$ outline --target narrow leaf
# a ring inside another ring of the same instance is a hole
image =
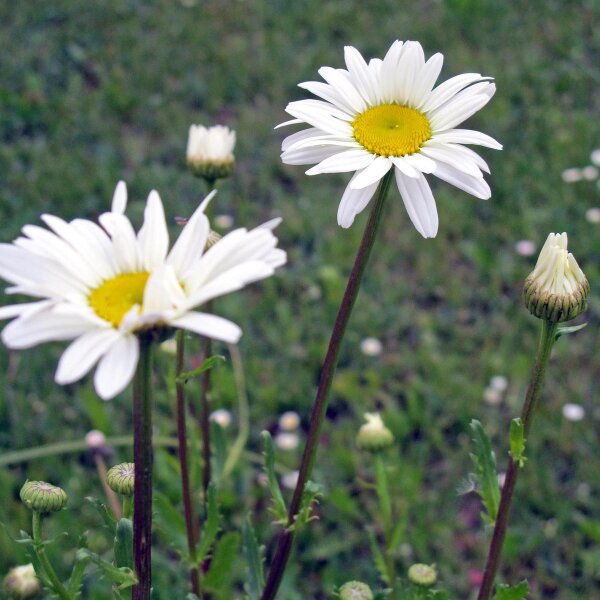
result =
[[[215,592],[224,592],[228,587],[228,583],[231,579],[233,569],[233,565],[238,559],[238,554],[240,543],[240,535],[236,532],[228,532],[223,535],[216,545],[210,567],[208,572],[203,579],[203,586],[208,590]]]
[[[73,598],[78,598],[80,595],[82,583],[88,561],[88,557],[83,557],[79,559],[76,557],[69,580],[67,587],[67,591],[71,594]],[[79,543],[79,548],[87,548],[87,540],[85,532],[80,538]]]
[[[79,549],[76,554],[76,560],[83,560],[88,559],[95,564],[108,579],[120,589],[124,589],[132,586],[137,583],[137,578],[131,569],[123,567],[118,567],[107,561],[101,557],[87,549]]]
[[[197,552],[196,566],[200,566],[208,554],[215,540],[219,530],[219,523],[220,517],[217,498],[216,486],[212,482],[208,489],[207,497],[208,503],[207,518],[204,524],[200,541]]]
[[[581,330],[586,327],[588,323],[587,322],[582,324],[574,326],[565,326],[559,327],[556,331],[555,336],[555,340],[558,340],[561,336],[571,334]]]
[[[244,523],[242,530],[242,541],[244,553],[248,567],[246,581],[244,587],[245,591],[251,600],[258,600],[262,593],[265,582],[263,565],[264,559],[264,547],[259,547],[249,514]]]
[[[497,586],[496,593],[493,600],[525,600],[527,595],[529,592],[529,587],[527,581],[523,581],[515,586],[510,586],[501,584]]]
[[[485,506],[488,516],[492,523],[495,522],[497,514],[500,497],[500,490],[497,476],[495,455],[491,448],[490,441],[480,422],[474,419],[471,422],[470,426],[473,437],[474,447],[475,452],[470,454],[476,469],[475,473],[479,487],[479,493]]]
[[[263,445],[264,467],[267,475],[268,483],[274,505],[272,509],[277,523],[287,524],[287,510],[275,472],[275,456],[272,438],[268,431],[262,431],[261,434]]]
[[[375,535],[372,529],[368,529],[368,534],[374,561],[376,567],[382,579],[387,585],[391,585],[391,581],[388,572],[386,564],[385,559],[380,549]]]
[[[523,467],[527,459],[524,455],[526,439],[524,436],[524,426],[522,421],[520,418],[516,418],[511,421],[509,439],[510,437],[510,454],[513,460],[518,463],[519,467]]]
[[[225,357],[221,355],[215,355],[205,359],[199,367],[190,371],[185,371],[180,373],[176,378],[176,383],[181,383],[186,384],[188,380],[193,378],[214,367],[217,363],[221,361],[225,361]]]

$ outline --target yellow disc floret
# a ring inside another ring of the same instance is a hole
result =
[[[105,281],[91,292],[88,298],[89,304],[98,316],[111,323],[117,329],[126,313],[135,305],[142,307],[145,286],[149,276],[149,272],[136,272],[132,273],[123,273]]]
[[[354,138],[368,151],[381,156],[402,156],[416,153],[427,140],[431,138],[432,133],[429,121],[425,115],[416,109],[396,104],[382,104],[368,109],[357,117],[351,124],[354,130]]]

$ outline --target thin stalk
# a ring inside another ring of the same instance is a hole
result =
[[[32,520],[32,528],[36,554],[42,566],[47,577],[51,583],[56,594],[64,600],[72,600],[71,596],[61,582],[48,559],[42,537],[42,520],[41,513],[37,511],[33,511]]]
[[[150,600],[151,584],[151,550],[152,516],[152,471],[153,459],[152,436],[152,392],[151,383],[153,346],[151,336],[142,334],[139,338],[140,354],[133,385],[134,465],[134,500],[133,533],[134,567],[139,581],[132,589],[132,600]]]
[[[178,445],[178,452],[181,474],[182,494],[184,509],[190,565],[190,580],[192,591],[197,597],[202,598],[200,587],[200,576],[199,569],[196,565],[196,550],[198,538],[198,523],[192,501],[189,472],[187,448],[186,415],[186,407],[184,383],[179,381],[178,377],[183,369],[185,344],[183,330],[178,330],[176,336],[177,347],[176,354],[176,414]]]
[[[483,581],[478,596],[478,600],[488,600],[491,596],[495,579],[499,565],[503,545],[508,524],[512,500],[519,470],[518,464],[511,457],[501,494],[500,503],[484,571]],[[525,438],[527,438],[541,393],[546,369],[554,342],[557,328],[557,323],[544,320],[535,362],[532,371],[521,415]]]
[[[208,489],[211,479],[210,418],[210,400],[209,396],[211,383],[211,369],[208,369],[202,373],[201,384],[201,410],[200,423],[202,438],[203,479],[204,502],[207,502]],[[212,341],[209,337],[203,339],[203,356],[205,360],[210,357],[212,352]],[[206,304],[206,312],[212,312],[212,301]]]
[[[95,451],[93,454],[97,472],[105,495],[115,518],[119,520],[123,515],[121,504],[115,492],[108,486],[107,479],[107,471],[104,459],[99,451]]]
[[[390,546],[392,531],[392,513],[388,482],[385,466],[381,453],[374,454],[375,477],[376,487],[381,517],[383,524],[385,548],[386,566],[389,583],[391,590],[391,598],[395,597],[395,567],[394,558]]]
[[[301,462],[298,479],[288,511],[288,527],[282,530],[279,536],[272,564],[261,600],[274,600],[290,555],[294,533],[289,527],[293,524],[300,508],[305,486],[313,466],[319,441],[319,437],[326,411],[329,392],[335,372],[339,352],[347,324],[359,291],[362,279],[376,236],[386,195],[394,172],[390,171],[381,181],[373,199],[369,216],[338,312],[321,372],[319,384],[311,416],[308,435]]]

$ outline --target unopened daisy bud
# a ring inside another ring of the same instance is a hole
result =
[[[523,292],[525,304],[529,310],[534,316],[556,323],[567,321],[573,319],[587,308],[586,299],[590,289],[587,279],[572,254],[567,251],[568,238],[566,233],[558,234],[551,233],[544,244],[533,272],[526,279]]]
[[[411,582],[422,587],[432,587],[437,581],[437,573],[435,568],[433,565],[429,565],[418,563],[411,566],[408,571],[408,577]]]
[[[339,596],[341,600],[373,600],[374,596],[369,586],[363,582],[357,581],[349,581],[342,585],[339,590]]]
[[[359,430],[357,437],[357,443],[360,449],[375,453],[379,452],[393,444],[394,440],[393,434],[384,424],[379,413],[366,413],[364,416],[367,422]]]
[[[20,497],[27,507],[34,511],[43,513],[60,511],[65,505],[67,501],[67,495],[65,491],[58,487],[42,481],[27,481],[20,490]]]
[[[23,600],[35,597],[40,592],[41,588],[40,583],[36,576],[34,568],[32,564],[29,564],[15,567],[10,570],[4,579],[3,584],[5,590],[10,598]]]
[[[212,246],[218,242],[222,237],[220,234],[215,231],[211,229],[209,232],[206,243],[206,245],[205,249],[207,250]]]
[[[121,463],[108,470],[107,475],[107,482],[110,488],[117,493],[127,496],[133,495],[134,489],[134,463]]]
[[[235,160],[233,153],[236,140],[236,133],[227,127],[219,125],[207,128],[201,125],[191,125],[189,132],[187,151],[187,164],[196,176],[212,181],[229,176],[233,170]]]

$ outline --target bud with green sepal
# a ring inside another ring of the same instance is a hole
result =
[[[357,581],[349,581],[342,585],[339,590],[339,596],[340,600],[373,600],[374,596],[369,586],[363,582]]]
[[[437,572],[434,565],[429,565],[420,563],[416,563],[411,566],[408,571],[408,579],[414,584],[425,588],[429,588],[435,585],[437,581]]]
[[[236,141],[236,133],[225,126],[218,125],[207,128],[201,125],[191,125],[189,133],[186,157],[188,166],[195,175],[205,179],[211,187],[217,179],[228,177],[233,171],[235,160],[233,153]]]
[[[134,491],[134,463],[121,463],[108,470],[107,475],[107,482],[110,488],[115,492],[123,495],[123,513],[124,517],[130,517],[132,510],[131,501]]]
[[[27,507],[36,512],[43,513],[56,512],[63,509],[67,501],[67,495],[64,490],[58,487],[42,481],[27,481],[20,490],[20,497]]]
[[[558,234],[550,233],[541,251],[535,268],[525,281],[523,293],[525,304],[530,312],[535,316],[556,323],[567,321],[572,319],[587,309],[587,297],[590,287],[586,277],[582,271],[573,255],[567,251],[568,238],[566,233]]]
[[[367,422],[360,427],[357,437],[357,445],[362,449],[373,453],[377,453],[391,446],[394,441],[393,435],[383,422],[379,413],[366,413],[364,416]]]

